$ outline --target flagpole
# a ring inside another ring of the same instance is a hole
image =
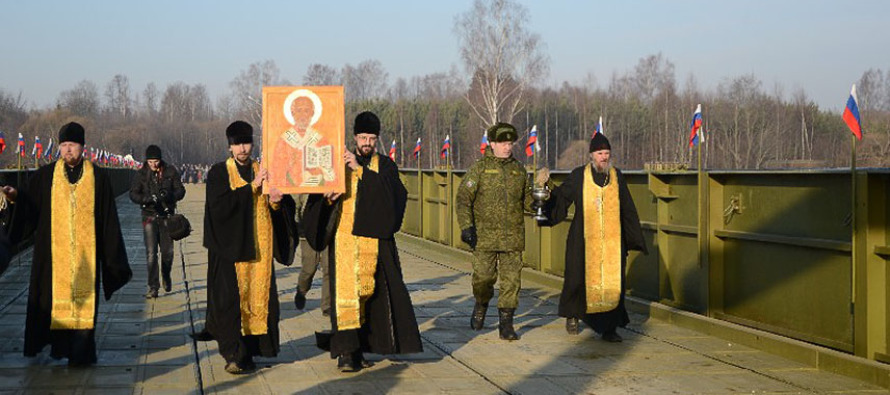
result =
[[[851,199],[852,206],[851,215],[851,244],[853,247],[851,251],[851,313],[856,300],[857,286],[856,288],[857,281],[856,277],[857,273],[857,242],[856,238],[857,230],[856,210],[857,194],[856,169],[856,156],[857,136],[851,135],[851,186],[852,190]]]

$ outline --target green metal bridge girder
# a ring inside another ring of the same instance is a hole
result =
[[[889,363],[888,334],[890,323],[887,264],[890,259],[890,209],[890,169],[858,169],[854,180],[848,171],[796,171],[624,172],[639,213],[650,252],[648,256],[631,251],[627,268],[627,291],[633,296],[872,359]],[[410,194],[402,232],[461,249],[469,249],[460,240],[453,204],[464,171],[402,169],[400,174]],[[562,276],[568,221],[552,228],[539,228],[527,214],[525,262],[530,268]],[[569,172],[552,172],[553,180],[559,183]]]

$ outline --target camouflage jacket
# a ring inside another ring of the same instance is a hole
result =
[[[456,212],[461,230],[476,226],[478,241],[476,249],[483,251],[522,251],[525,247],[524,211],[531,211],[532,198],[531,194],[532,182],[521,164],[514,158],[496,158],[491,151],[487,150],[484,157],[471,166],[458,189],[456,204]]]

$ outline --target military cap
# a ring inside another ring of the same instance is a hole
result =
[[[515,142],[518,138],[518,134],[514,126],[507,123],[499,122],[487,129],[487,137],[490,142],[507,142],[505,141]]]

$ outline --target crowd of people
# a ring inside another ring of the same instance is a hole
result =
[[[129,197],[141,210],[148,270],[147,299],[172,290],[173,243],[167,224],[186,192],[183,183],[206,182],[203,245],[207,250],[207,311],[203,329],[191,335],[198,341],[216,341],[229,373],[242,374],[256,370],[255,357],[275,357],[279,352],[279,308],[274,262],[288,266],[294,262],[297,248],[301,248],[302,268],[294,298],[296,307],[303,311],[313,276],[320,267],[324,275],[321,309],[330,319],[330,329],[316,334],[316,347],[329,352],[341,372],[355,372],[372,365],[363,357],[367,353],[391,355],[423,352],[413,305],[404,278],[394,235],[400,230],[408,196],[392,159],[375,151],[381,126],[377,115],[367,111],[356,116],[352,130],[355,149],[344,151],[345,191],[291,196],[269,185],[270,172],[255,160],[252,125],[236,120],[225,129],[229,159],[209,166],[184,164],[178,169],[164,161],[161,148],[152,144],[145,149],[145,164],[133,178]],[[629,323],[624,304],[624,271],[628,249],[646,251],[637,213],[621,171],[611,165],[611,144],[600,132],[589,141],[590,162],[575,169],[561,186],[553,184],[545,167],[533,181],[512,153],[518,134],[511,124],[497,123],[486,131],[490,143],[481,159],[468,170],[457,191],[456,210],[462,240],[473,250],[472,295],[476,298],[469,327],[481,331],[497,284],[498,334],[505,341],[519,341],[513,322],[521,286],[522,251],[525,247],[524,213],[540,208],[545,217],[537,220],[539,226],[554,226],[567,218],[570,206],[575,206],[566,244],[565,277],[558,314],[566,319],[566,332],[577,335],[582,321],[609,342],[623,341],[616,329]],[[13,245],[33,234],[35,242],[27,312],[24,355],[35,356],[49,344],[52,358],[67,358],[70,366],[87,366],[96,363],[95,326],[100,289],[107,300],[131,279],[132,272],[125,248],[108,173],[84,159],[85,129],[73,121],[60,129],[61,159],[38,169],[20,189],[5,185],[0,191],[12,217],[7,242]],[[531,198],[534,187],[551,189],[549,200]]]
[[[183,184],[187,183],[196,184],[205,183],[206,181],[207,173],[211,165],[186,163],[179,166],[181,181]]]

